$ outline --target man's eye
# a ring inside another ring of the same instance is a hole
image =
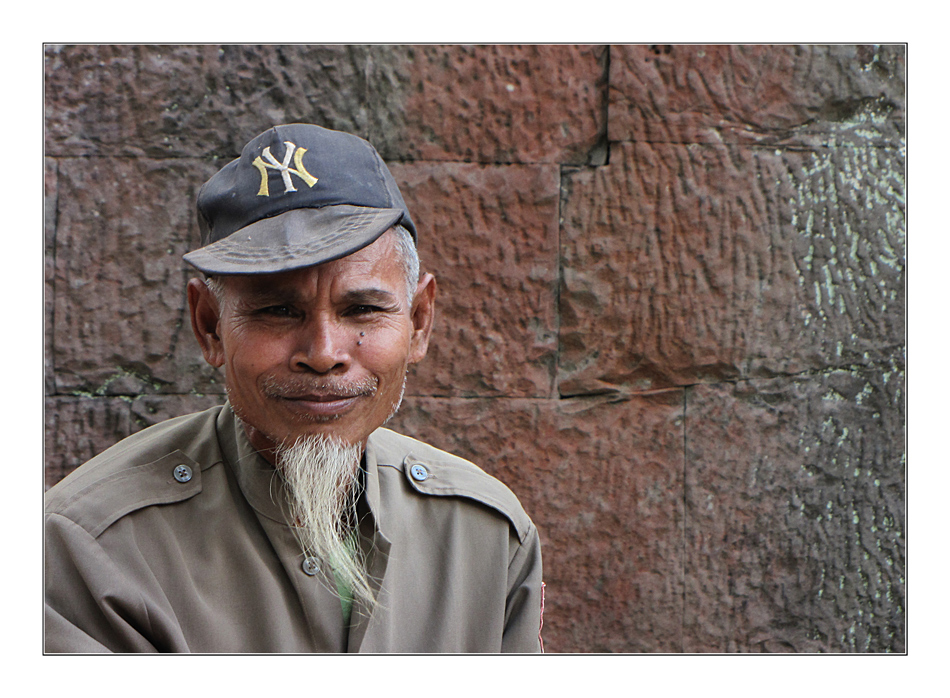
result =
[[[275,305],[273,306],[268,306],[258,311],[264,314],[277,317],[288,317],[292,315],[293,311],[291,307],[287,305]]]
[[[348,312],[351,315],[366,315],[382,311],[380,307],[372,305],[362,305],[351,306]]]

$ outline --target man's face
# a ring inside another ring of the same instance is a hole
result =
[[[430,274],[420,280],[414,300],[406,297],[406,280],[394,242],[394,233],[388,232],[374,243],[341,260],[278,274],[221,276],[225,292],[221,308],[203,283],[195,279],[189,286],[193,323],[207,360],[214,366],[223,366],[230,403],[246,425],[252,444],[261,452],[302,436],[320,433],[335,436],[350,444],[365,444],[367,437],[393,414],[401,398],[408,366],[424,358],[432,319],[435,285]]]

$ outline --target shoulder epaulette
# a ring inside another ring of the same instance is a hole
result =
[[[131,512],[149,505],[174,503],[190,498],[201,491],[201,470],[221,460],[216,443],[196,438],[190,441],[189,434],[197,434],[212,425],[221,408],[213,408],[203,412],[166,421],[132,435],[90,460],[46,493],[45,508],[47,513],[61,515],[73,521],[95,537],[117,520]]]
[[[519,539],[523,541],[533,526],[516,496],[507,486],[471,462],[414,439],[398,434],[387,429],[378,429],[371,437],[376,443],[379,450],[388,454],[399,454],[398,461],[384,464],[400,469],[412,489],[424,495],[463,497],[477,501],[494,509],[506,517],[515,529]]]

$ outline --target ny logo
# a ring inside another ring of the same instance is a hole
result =
[[[285,141],[285,150],[283,162],[278,162],[270,152],[269,146],[263,149],[263,159],[259,155],[252,163],[261,173],[261,184],[257,196],[269,196],[268,176],[267,169],[278,170],[281,174],[285,188],[285,193],[297,191],[293,184],[291,174],[295,174],[311,188],[318,180],[307,171],[302,162],[303,155],[308,150],[304,148],[298,148],[291,141]],[[292,158],[296,168],[288,167]]]

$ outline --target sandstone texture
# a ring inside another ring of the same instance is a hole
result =
[[[528,397],[550,397],[554,388],[557,341],[558,210],[559,174],[557,167],[545,165],[488,166],[453,163],[394,164],[392,170],[418,227],[421,268],[434,274],[438,283],[438,315],[427,358],[414,372],[409,390],[411,394]]]
[[[841,127],[862,131],[868,145],[899,145],[904,139],[905,55],[904,46],[786,46],[697,45],[691,46],[624,46],[611,48],[610,59],[608,140],[662,143],[732,143],[755,145],[796,144],[814,146],[824,144]]]
[[[46,157],[44,161],[44,326],[44,393],[48,395],[55,392],[52,358],[53,348],[54,285],[56,213],[57,207],[57,168],[55,160]]]
[[[548,652],[906,652],[906,406],[906,46],[648,46],[50,45],[45,48],[44,366],[46,487],[131,432],[224,401],[223,376],[205,364],[191,331],[184,288],[193,272],[180,258],[199,241],[193,205],[198,187],[255,135],[275,123],[308,121],[367,137],[388,161],[418,225],[421,265],[438,279],[437,317],[428,357],[411,371],[405,403],[389,426],[473,461],[511,487],[539,528],[544,552],[546,595],[543,636]]]
[[[612,146],[610,165],[564,175],[559,391],[566,395],[613,390],[625,391],[780,374],[883,361],[900,354],[905,330],[904,263],[906,252],[903,159],[901,151],[869,146],[851,139],[838,147],[806,152],[732,145],[623,143]]]
[[[194,202],[198,186],[215,171],[210,165],[190,160],[155,160],[148,158],[64,158],[59,161],[55,280],[57,292],[54,301],[53,357],[57,392],[126,395],[154,392],[224,391],[211,369],[205,364],[191,331],[185,286],[189,273],[181,257],[199,240],[195,214],[185,202]]]
[[[687,397],[685,565],[688,571],[685,596],[684,651],[751,652],[904,651],[903,615],[906,603],[904,515],[904,385],[899,371],[834,370],[823,375],[690,388]]]
[[[47,134],[47,152],[62,155],[234,158],[246,142],[272,124],[306,122],[355,133],[370,140],[385,158],[393,160],[441,160],[495,163],[519,162],[586,163],[604,151],[606,47],[552,46],[213,46],[150,46],[48,46],[45,54]]]

